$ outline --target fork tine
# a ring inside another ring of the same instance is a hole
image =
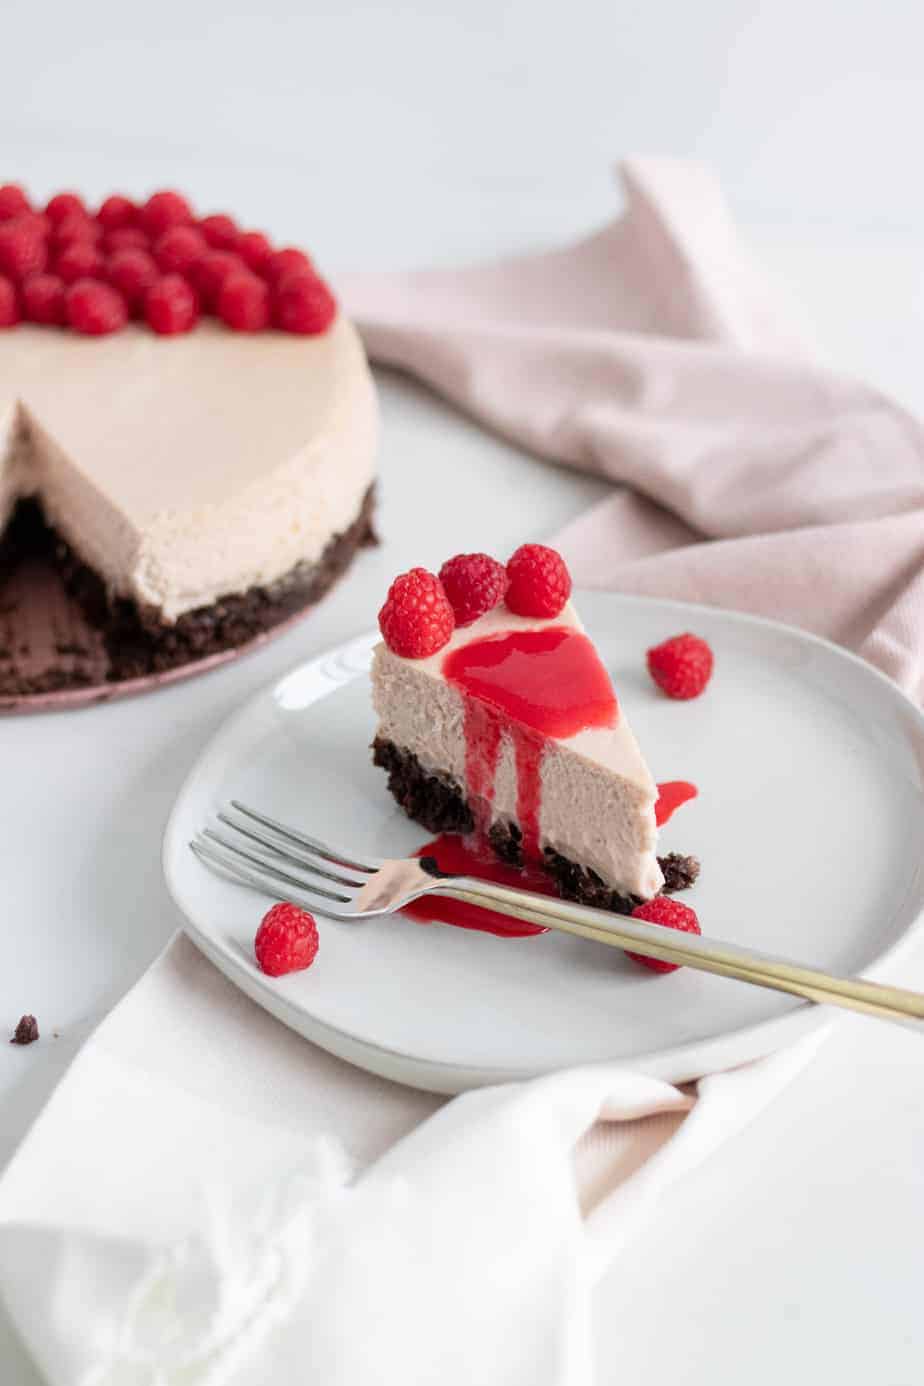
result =
[[[216,816],[219,821],[240,835],[270,850],[285,860],[289,862],[335,883],[357,889],[362,887],[363,881],[327,870],[283,848],[269,837],[238,824],[223,812],[219,812]]]
[[[304,904],[317,912],[335,919],[346,920],[352,919],[352,915],[327,903],[328,893],[304,884],[297,884],[295,896],[291,890],[280,890],[275,888],[284,876],[281,872],[278,877],[268,868],[263,868],[258,872],[216,850],[208,841],[190,840],[189,845],[194,854],[211,869],[217,869],[237,881],[256,889],[269,898],[277,900],[304,897]],[[316,898],[319,893],[324,899]]]
[[[209,828],[204,828],[201,835],[216,843],[234,857],[239,857],[257,867],[270,876],[338,903],[350,904],[354,901],[351,895],[333,892],[311,882],[306,881],[283,870],[274,864],[230,842]],[[313,868],[307,867],[309,871]]]
[[[378,869],[378,865],[361,862],[349,854],[302,833],[252,809],[238,801],[231,799],[231,806],[239,813],[277,832],[283,837],[334,864],[348,867],[372,874]]]

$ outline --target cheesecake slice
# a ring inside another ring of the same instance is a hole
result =
[[[373,702],[379,719],[373,748],[374,762],[388,772],[390,793],[410,816],[432,832],[479,833],[507,862],[541,862],[564,896],[623,912],[659,893],[665,884],[658,858],[655,807],[659,793],[604,667],[570,600],[554,618],[540,620],[516,615],[502,602],[470,624],[456,627],[446,645],[424,658],[405,658],[382,643],[376,647],[372,669]]]

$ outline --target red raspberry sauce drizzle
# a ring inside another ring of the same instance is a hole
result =
[[[618,706],[610,679],[588,637],[570,627],[546,626],[474,640],[453,650],[443,661],[443,675],[464,695],[467,783],[479,829],[488,827],[503,732],[513,742],[517,780],[517,818],[523,833],[522,849],[526,859],[541,859],[539,832],[541,808],[541,767],[547,738],[567,739],[585,728],[614,726],[618,719]]]
[[[667,822],[681,805],[698,796],[698,789],[694,784],[682,781],[666,782],[658,784],[659,797],[655,805],[656,824],[660,826]]]
[[[414,855],[435,857],[438,867],[447,873],[465,875],[551,896],[558,895],[552,879],[538,866],[528,864],[522,870],[500,862],[483,838],[466,839],[452,834],[444,834],[419,849]],[[443,923],[511,938],[532,936],[546,932],[544,928],[490,909],[447,897],[431,895],[404,907],[401,913],[422,921]]]

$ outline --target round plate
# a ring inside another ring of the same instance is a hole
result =
[[[373,635],[301,666],[247,705],[217,734],[183,787],[167,827],[164,853],[165,877],[198,946],[245,992],[301,1034],[341,1057],[388,1078],[446,1093],[579,1064],[616,1061],[676,1082],[742,1063],[791,1041],[831,1014],[779,993],[685,969],[662,977],[639,968],[617,950],[554,933],[514,940],[396,917],[361,925],[321,921],[321,949],[311,970],[274,981],[255,968],[251,941],[266,905],[260,897],[209,872],[189,851],[189,838],[232,796],[343,847],[385,856],[409,855],[427,836],[396,809],[367,750],[375,729],[367,675]],[[825,641],[775,623],[680,603],[585,592],[576,600],[657,780],[691,779],[701,791],[661,832],[662,849],[696,853],[704,863],[700,882],[684,898],[696,907],[704,932],[830,970],[901,979],[899,959],[924,905],[924,717],[894,685],[866,664]],[[656,692],[643,667],[646,648],[683,628],[707,637],[716,654],[716,672],[707,694],[693,703],[671,702]]]

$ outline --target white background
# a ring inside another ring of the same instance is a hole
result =
[[[922,168],[924,18],[917,3],[607,0],[364,4],[351,0],[245,8],[228,3],[91,4],[4,8],[0,99],[0,179],[24,179],[38,196],[71,185],[91,196],[174,185],[191,192],[204,210],[226,210],[312,250],[329,270],[442,263],[554,242],[605,219],[615,206],[610,165],[626,151],[698,156],[719,170],[738,218],[772,270],[793,289],[827,356],[924,410],[924,178]],[[363,555],[351,576],[302,627],[241,665],[148,698],[68,715],[0,720],[0,1032],[34,1010],[47,1038],[27,1051],[0,1046],[0,1163],[7,1157],[83,1036],[158,951],[178,923],[161,882],[158,839],[173,796],[204,740],[239,701],[302,657],[369,627],[388,577],[411,562],[433,563],[460,546],[502,550],[549,533],[603,492],[601,484],[536,462],[485,436],[404,382],[384,379],[383,548]],[[837,1381],[843,1386],[909,1386],[920,1381],[924,1344],[919,1288],[924,1281],[924,1051],[917,1035],[850,1019],[801,1078],[754,1125],[669,1196],[644,1238],[617,1266],[598,1294],[599,1380],[644,1386]],[[37,1378],[0,1314],[0,1378],[5,1386],[32,1386]],[[421,484],[454,496],[438,532],[414,524],[413,498]]]

